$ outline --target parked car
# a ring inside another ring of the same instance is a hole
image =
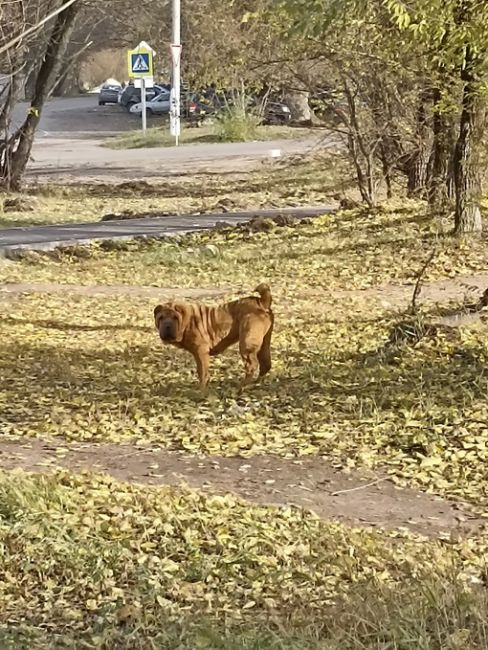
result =
[[[147,115],[155,115],[168,114],[170,110],[170,91],[165,90],[155,97],[149,100],[146,97],[146,111]],[[129,111],[133,114],[142,114],[142,101],[131,105]]]
[[[327,88],[317,92],[310,97],[310,105],[316,115],[322,119],[334,123],[341,122],[346,119],[349,111],[348,103],[341,92],[332,88]],[[364,105],[360,98],[357,100],[360,107]]]
[[[263,109],[263,124],[275,125],[280,124],[280,125],[289,123],[291,120],[291,114],[290,109],[283,101],[267,101]]]
[[[202,122],[207,117],[215,114],[220,108],[212,100],[208,99],[201,93],[190,93],[190,92],[182,96],[181,101],[181,116],[192,122]]]
[[[118,102],[119,95],[122,91],[122,86],[117,84],[106,84],[101,85],[98,98],[98,105],[102,106],[106,104],[117,104]]]
[[[277,98],[268,98],[264,99],[255,97],[246,97],[245,102],[249,110],[254,111],[260,117],[263,124],[273,125],[280,124],[288,124],[291,120],[291,112],[286,103]],[[232,107],[237,104],[238,106],[242,104],[242,99],[230,93],[228,95],[216,96],[212,101],[214,108],[214,112],[218,113]]]
[[[119,104],[129,110],[132,106],[141,102],[141,89],[136,87],[132,84],[128,84],[119,97]],[[160,85],[155,85],[151,88],[146,88],[146,101],[150,101],[164,91],[168,91]]]
[[[203,102],[198,94],[182,92],[180,102],[180,111],[181,117],[190,121],[201,121],[203,117],[211,113],[215,112],[215,108],[209,103]],[[154,114],[158,115],[165,114],[170,112],[170,88],[169,86],[157,96],[150,99],[146,96],[146,110],[148,115]],[[142,102],[130,105],[130,113],[140,114],[142,111]]]

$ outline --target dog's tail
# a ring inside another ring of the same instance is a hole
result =
[[[270,288],[268,284],[263,283],[255,287],[254,292],[259,294],[260,298],[260,303],[263,309],[268,310],[270,309],[272,302],[272,297]]]

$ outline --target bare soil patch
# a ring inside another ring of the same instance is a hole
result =
[[[443,499],[410,489],[398,489],[385,475],[352,471],[348,473],[335,469],[331,463],[320,457],[301,459],[286,459],[269,456],[258,456],[250,458],[198,457],[153,447],[122,445],[67,444],[34,440],[27,442],[3,442],[0,446],[0,468],[8,470],[19,468],[34,472],[45,472],[47,468],[61,467],[74,472],[93,471],[107,473],[119,480],[146,485],[185,485],[214,494],[233,493],[253,503],[264,505],[297,506],[313,511],[321,518],[340,521],[359,526],[384,528],[389,530],[402,528],[428,536],[465,536],[480,527],[483,523],[467,504]]]
[[[167,296],[195,298],[218,296],[225,294],[232,289],[220,288],[182,288],[154,287],[130,285],[86,285],[47,283],[27,283],[11,283],[0,285],[0,293],[16,294],[29,293],[46,293],[50,294],[67,293],[88,296],[110,295]],[[422,285],[419,302],[444,303],[451,301],[467,299],[476,300],[481,292],[488,287],[488,272],[474,275],[464,275],[449,279],[443,279]],[[340,291],[332,291],[328,294],[320,293],[303,288],[302,293],[311,297],[321,296],[321,302],[326,302],[328,297],[335,300],[342,299],[367,298],[381,303],[384,307],[405,308],[410,304],[414,286],[409,284],[402,285],[386,284],[378,287]]]
[[[473,275],[460,275],[454,278],[449,278],[422,284],[419,302],[444,303],[451,301],[457,301],[465,299],[474,300],[478,299],[481,292],[488,287],[488,273],[480,273]],[[414,288],[414,284],[394,284],[389,283],[375,287],[349,290],[331,291],[329,295],[337,299],[367,298],[380,303],[385,307],[404,308],[408,307],[411,302]],[[316,292],[304,289],[302,294],[317,296]]]
[[[87,296],[142,296],[171,299],[176,298],[201,299],[221,296],[227,292],[223,289],[212,289],[186,288],[182,289],[118,285],[99,285],[91,286],[50,283],[13,283],[0,285],[0,294],[15,295],[36,293],[53,294],[68,293],[72,295]]]

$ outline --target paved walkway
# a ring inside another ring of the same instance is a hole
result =
[[[140,237],[162,237],[212,229],[220,222],[226,222],[234,225],[248,221],[256,216],[271,217],[283,214],[295,215],[299,217],[311,217],[334,211],[332,206],[318,206],[314,207],[302,207],[227,213],[222,212],[206,214],[117,220],[111,221],[29,227],[20,227],[0,230],[0,256],[14,256],[18,250],[51,250],[58,247],[87,244],[94,241],[113,240],[128,240]]]

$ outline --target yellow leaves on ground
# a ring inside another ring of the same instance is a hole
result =
[[[54,633],[78,630],[80,634],[115,632],[118,625],[138,625],[148,637],[176,621],[195,619],[201,614],[214,621],[236,622],[250,616],[261,620],[280,619],[309,625],[322,620],[328,606],[341,600],[353,590],[372,582],[395,585],[435,570],[438,576],[453,571],[458,577],[479,574],[477,549],[455,545],[450,549],[397,534],[394,543],[375,533],[348,529],[338,524],[327,524],[299,510],[247,506],[236,498],[206,497],[198,493],[167,488],[156,489],[130,486],[102,476],[60,474],[33,477],[17,473],[0,476],[0,557],[1,561],[0,602],[2,620],[14,623],[19,630],[47,626]]]
[[[99,221],[102,216],[115,213],[130,216],[136,216],[212,212],[220,212],[223,206],[228,210],[246,210],[250,208],[329,204],[339,182],[343,183],[349,171],[347,162],[342,156],[327,154],[259,165],[258,170],[217,173],[190,173],[176,174],[162,180],[143,181],[70,183],[60,184],[45,184],[28,187],[30,200],[34,199],[35,209],[0,210],[0,227],[8,227],[68,222]],[[19,196],[20,201],[25,203],[25,196]],[[118,170],[112,176],[116,180]]]
[[[189,355],[161,345],[152,324],[153,300],[133,297],[96,298],[68,296],[26,296],[10,303],[0,325],[0,433],[13,435],[62,436],[70,440],[153,442],[191,452],[232,455],[271,453],[283,455],[323,454],[340,466],[385,466],[398,482],[413,481],[426,489],[466,498],[487,507],[488,415],[486,361],[488,354],[487,326],[464,328],[458,342],[438,334],[387,357],[381,350],[397,317],[366,295],[329,294],[328,290],[367,286],[393,279],[407,281],[418,271],[435,224],[415,221],[411,213],[382,212],[375,216],[342,215],[325,217],[314,224],[251,237],[236,232],[188,237],[177,244],[157,243],[128,251],[96,252],[86,259],[63,257],[57,262],[44,257],[5,266],[4,279],[128,283],[191,286],[211,285],[249,289],[265,278],[273,288],[277,321],[273,344],[274,367],[270,376],[238,399],[237,386],[242,370],[237,350],[212,360],[212,389],[208,400],[201,400],[196,389],[194,363]],[[430,278],[442,277],[448,268],[461,272],[487,268],[483,242],[467,244],[444,239],[429,273]],[[200,256],[198,250],[210,241],[221,250],[217,257]]]

